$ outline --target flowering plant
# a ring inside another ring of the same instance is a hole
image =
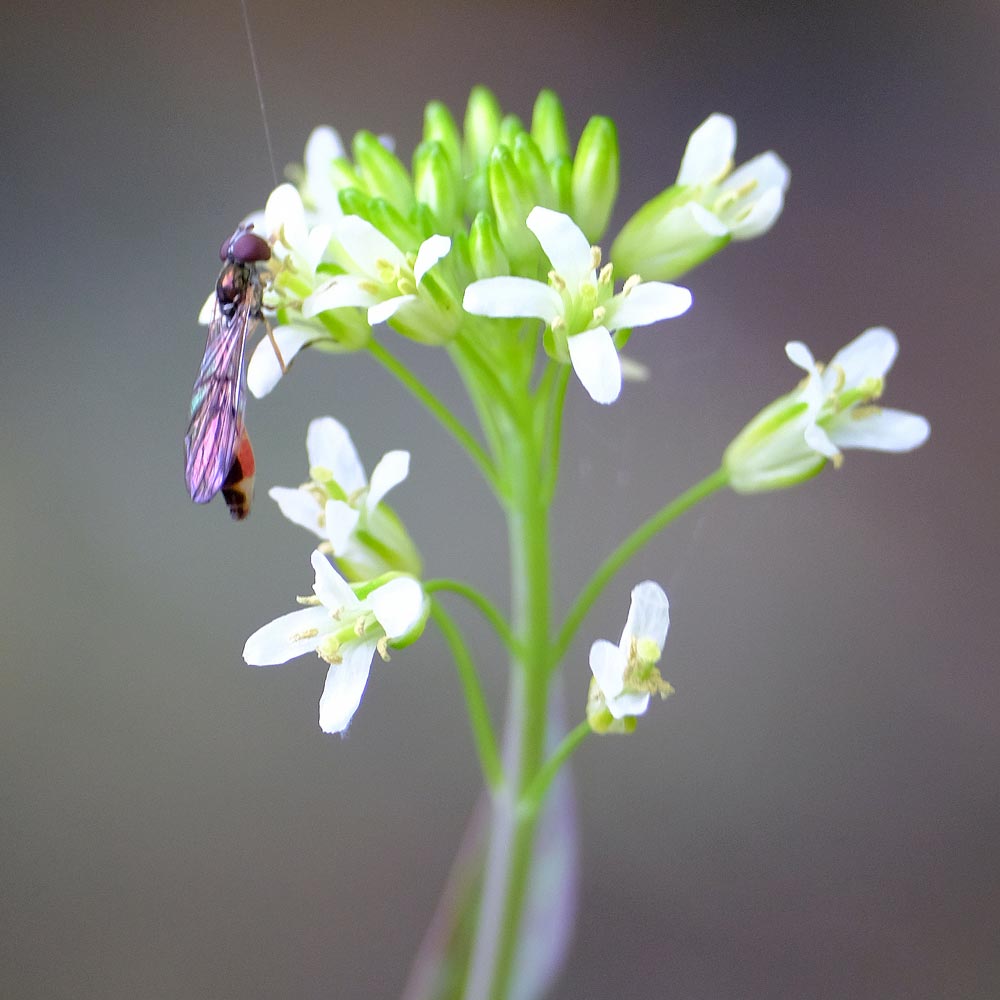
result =
[[[260,306],[275,328],[258,346],[247,369],[248,388],[259,397],[295,381],[295,368],[335,353],[364,351],[403,385],[467,454],[493,493],[507,523],[512,603],[509,616],[467,581],[425,578],[418,549],[385,497],[409,474],[409,452],[389,451],[368,478],[346,428],[330,415],[313,420],[307,433],[308,480],[297,488],[274,487],[269,493],[289,519],[313,535],[313,596],[252,634],[243,652],[248,664],[271,665],[313,652],[328,666],[318,717],[325,733],[344,733],[359,708],[374,658],[417,641],[430,620],[442,631],[454,658],[488,795],[472,826],[459,882],[449,890],[405,992],[408,1000],[454,997],[532,1000],[544,994],[560,968],[572,921],[574,835],[565,762],[590,734],[632,733],[655,693],[664,698],[674,690],[660,673],[669,620],[668,596],[654,580],[637,584],[619,645],[600,639],[591,645],[589,693],[584,662],[566,656],[595,602],[632,556],[672,521],[719,489],[750,493],[795,486],[841,460],[845,447],[905,452],[922,444],[930,430],[924,417],[876,406],[898,349],[888,329],[871,328],[821,366],[801,342],[786,345],[787,357],[806,374],[796,388],[763,408],[727,446],[717,470],[654,513],[602,561],[557,627],[550,598],[552,567],[549,525],[558,478],[563,405],[572,374],[597,405],[618,400],[631,366],[619,354],[634,329],[681,317],[692,305],[691,292],[673,282],[732,242],[764,235],[780,217],[790,171],[775,153],[767,152],[734,169],[735,123],[714,113],[692,133],[674,182],[635,211],[610,243],[610,261],[599,250],[618,192],[619,148],[613,121],[594,116],[573,148],[560,102],[549,90],[540,93],[527,128],[482,87],[471,93],[462,128],[438,101],[426,106],[423,138],[408,168],[385,140],[361,131],[347,149],[332,128],[320,127],[308,138],[304,159],[252,220],[272,250]],[[443,599],[450,593],[466,599],[487,619],[509,652],[511,695],[501,737],[481,689],[478,664]],[[470,429],[390,350],[394,333],[434,347],[457,371],[479,420]],[[555,693],[560,676],[573,694],[574,727],[563,727]]]

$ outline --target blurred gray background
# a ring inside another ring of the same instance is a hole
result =
[[[997,655],[997,494],[1000,8],[994,3],[875,2],[859,5],[552,2],[335,5],[250,3],[278,165],[297,160],[315,123],[391,132],[408,159],[426,99],[438,96],[460,113],[470,85],[482,81],[525,118],[542,85],[561,93],[575,137],[591,112],[615,116],[622,136],[622,191],[615,225],[673,178],[688,132],[714,109],[738,119],[740,160],[774,147],[794,171],[785,214],[769,238],[733,248],[688,276],[697,303],[686,318],[636,334],[629,348],[655,375],[607,411],[570,389],[563,484],[555,513],[559,610],[614,542],[660,504],[710,470],[735,430],[795,377],[781,346],[802,337],[824,358],[872,323],[893,326],[903,345],[885,402],[929,415],[934,433],[922,452],[896,458],[850,453],[845,467],[792,492],[747,499],[723,494],[677,524],[629,567],[596,610],[566,668],[574,715],[583,708],[589,640],[619,634],[633,582],[652,576],[669,589],[674,619],[663,668],[679,693],[651,711],[631,740],[590,740],[576,756],[585,870],[577,944],[555,998],[994,998],[1000,995],[1000,736]],[[0,365],[0,554],[3,570],[0,706],[0,996],[15,998],[361,998],[398,996],[478,790],[478,773],[452,667],[436,633],[379,666],[347,740],[325,737],[315,723],[322,665],[306,659],[272,671],[247,669],[239,656],[246,636],[309,588],[308,537],[280,518],[265,489],[302,480],[307,420],[330,412],[348,424],[369,467],[391,446],[413,450],[413,476],[394,496],[434,575],[465,575],[505,600],[505,545],[491,500],[453,444],[365,358],[303,358],[274,395],[248,409],[258,462],[258,505],[247,524],[232,525],[221,502],[197,509],[185,493],[180,458],[189,394],[205,342],[194,316],[216,277],[218,243],[272,185],[238,2],[183,3],[7,6],[1,22],[0,115],[6,345]],[[504,695],[504,661],[473,614],[462,609],[498,710]],[[406,351],[425,378],[457,402],[460,393],[436,352]]]

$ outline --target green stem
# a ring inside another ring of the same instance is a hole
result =
[[[519,804],[543,767],[548,695],[550,557],[547,502],[538,490],[539,456],[532,439],[530,414],[514,427],[504,471],[513,495],[506,509],[510,543],[513,617],[520,655],[512,664],[512,682],[504,744],[505,783],[492,799],[492,819],[477,934],[472,953],[466,1000],[507,1000],[514,975],[522,913],[527,891],[537,816],[522,811]]]
[[[424,581],[423,588],[426,593],[443,592],[451,592],[463,597],[475,606],[487,620],[501,640],[512,653],[516,652],[516,640],[507,621],[497,607],[477,589],[459,579],[443,578]]]
[[[466,451],[495,493],[499,493],[497,474],[492,462],[486,452],[467,429],[424,383],[419,380],[408,368],[373,338],[368,345],[369,354],[402,384],[436,417],[439,422]]]
[[[592,731],[589,722],[585,720],[567,734],[545,762],[532,783],[522,797],[520,804],[521,813],[534,815],[543,803],[551,783],[567,760]]]
[[[580,592],[567,616],[552,650],[550,669],[554,669],[563,658],[581,623],[607,584],[622,566],[661,530],[696,504],[727,484],[729,475],[721,468],[684,492],[658,511],[631,534],[607,557]]]
[[[503,780],[503,769],[489,712],[473,661],[459,629],[438,601],[432,599],[430,613],[437,623],[450,647],[464,692],[468,714],[481,766],[487,786],[494,790],[500,787]]]
[[[545,454],[546,470],[543,491],[549,503],[553,500],[558,480],[560,464],[562,423],[570,369],[569,365],[559,365],[559,370],[554,377],[554,383],[551,389],[551,399],[548,406],[547,440]]]

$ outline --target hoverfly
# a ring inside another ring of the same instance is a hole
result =
[[[252,225],[241,226],[220,248],[220,258],[224,263],[216,284],[214,314],[209,327],[205,353],[193,391],[190,422],[185,438],[187,486],[192,499],[198,503],[206,503],[221,491],[233,518],[242,521],[249,513],[253,493],[254,455],[243,419],[246,391],[245,347],[250,330],[262,317],[262,286],[256,265],[271,258],[271,250],[267,241],[252,231]],[[268,328],[275,351],[277,347]]]

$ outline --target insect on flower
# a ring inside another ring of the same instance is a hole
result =
[[[241,226],[220,248],[220,257],[224,264],[216,284],[214,312],[209,328],[205,353],[193,391],[190,423],[185,438],[187,486],[192,499],[198,503],[206,503],[221,490],[233,519],[242,520],[248,515],[253,494],[254,456],[243,418],[246,392],[245,346],[250,329],[262,318],[262,286],[256,265],[271,258],[269,242],[252,231],[252,226]],[[268,333],[283,371],[284,364],[268,327]]]

